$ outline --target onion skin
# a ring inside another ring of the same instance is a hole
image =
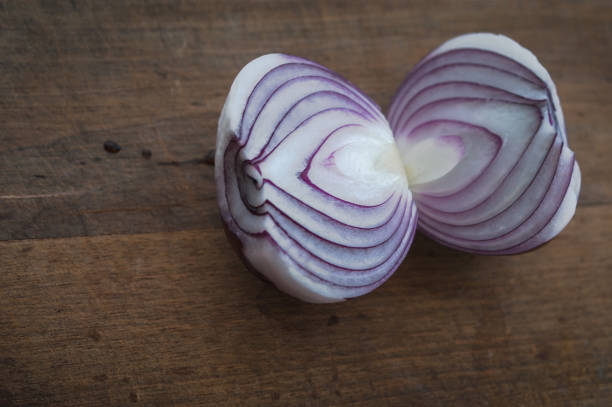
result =
[[[219,121],[215,159],[215,175],[219,208],[230,240],[248,267],[283,291],[304,301],[318,303],[339,301],[368,293],[386,281],[402,262],[411,244],[417,224],[416,210],[390,128],[379,108],[359,90],[340,76],[315,63],[288,55],[270,54],[255,59],[242,69],[233,83]]]
[[[418,174],[408,178],[419,212],[419,230],[442,244],[464,251],[492,255],[521,253],[533,249],[555,237],[570,221],[575,211],[581,180],[579,165],[568,145],[563,114],[555,86],[549,74],[532,53],[507,37],[484,33],[462,35],[445,43],[425,57],[408,75],[398,91],[390,107],[388,117],[407,168],[411,168],[411,151],[425,140],[452,136],[459,139],[459,144],[477,146],[485,142],[488,146],[464,151],[451,170],[433,180]],[[456,147],[442,147],[452,159]]]

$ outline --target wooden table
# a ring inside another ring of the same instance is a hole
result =
[[[612,7],[611,1],[299,1],[140,2],[74,1],[0,1],[0,406],[246,405],[469,406],[491,405],[610,406],[612,402]],[[246,271],[226,240],[217,212],[212,167],[202,158],[214,147],[217,117],[233,77],[244,64],[260,54],[281,50],[326,64],[360,86],[385,109],[407,70],[430,50],[453,35],[473,31],[503,32],[534,50],[556,81],[566,115],[568,134],[584,174],[577,216],[557,239],[537,251],[514,257],[480,257],[447,249],[418,234],[406,261],[384,286],[365,297],[334,305],[311,305],[292,300]],[[122,151],[110,155],[102,146],[107,139],[119,143]]]

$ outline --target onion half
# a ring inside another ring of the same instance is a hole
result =
[[[408,188],[404,170],[389,126],[378,106],[345,79],[318,64],[289,55],[271,54],[255,59],[242,69],[233,83],[219,121],[215,162],[215,173],[220,211],[230,235],[237,238],[239,250],[248,265],[283,291],[308,302],[333,302],[365,294],[382,284],[397,268],[407,253],[416,228],[416,209]]]
[[[464,35],[450,40],[425,57],[408,75],[392,102],[388,115],[418,208],[420,230],[441,243],[462,250],[485,254],[511,254],[530,250],[550,240],[564,228],[575,212],[581,179],[578,165],[568,145],[563,115],[555,87],[549,74],[532,53],[510,39],[500,35],[478,33]]]

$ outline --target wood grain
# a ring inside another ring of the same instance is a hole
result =
[[[0,406],[246,405],[471,406],[608,406],[612,404],[612,145],[609,141],[612,128],[612,4],[608,1],[336,1],[102,2],[76,1],[0,1],[0,346]],[[555,78],[564,109],[570,141],[582,168],[583,185],[576,217],[558,238],[537,251],[514,257],[479,257],[446,249],[418,235],[408,258],[388,283],[368,296],[340,304],[316,306],[294,301],[245,271],[225,239],[216,208],[212,168],[202,160],[215,143],[216,120],[233,77],[246,62],[263,53],[281,51],[306,57],[329,66],[362,88],[385,109],[407,70],[431,49],[452,36],[470,31],[503,32],[532,49]],[[121,151],[112,155],[102,148],[107,139],[119,143]],[[142,157],[143,148],[153,152],[150,158]]]

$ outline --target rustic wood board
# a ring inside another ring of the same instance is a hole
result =
[[[334,1],[104,2],[76,1],[0,1],[0,375],[0,406],[245,405],[471,406],[492,405],[608,406],[612,404],[612,147],[612,3],[608,1]],[[308,305],[289,298],[246,271],[226,241],[216,208],[212,169],[202,159],[214,145],[217,117],[233,77],[246,62],[261,54],[280,50],[315,60],[339,72],[368,93],[385,109],[407,70],[432,48],[454,35],[474,31],[503,32],[534,50],[556,80],[564,108],[570,140],[582,168],[583,185],[576,217],[558,238],[535,252],[513,257],[480,257],[441,247],[418,234],[409,256],[389,282],[371,294],[339,305]],[[121,144],[121,152],[109,155],[102,147],[107,139]],[[149,160],[141,155],[142,148],[153,152]]]

